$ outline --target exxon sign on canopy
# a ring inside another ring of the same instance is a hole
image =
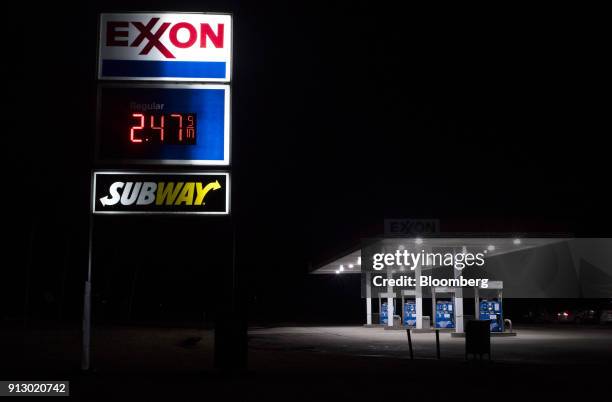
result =
[[[177,13],[103,13],[100,18],[100,29],[98,63],[98,78],[117,80],[196,81],[214,81],[229,82],[231,69],[232,22],[231,15],[223,14]]]

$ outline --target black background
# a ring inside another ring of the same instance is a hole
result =
[[[245,309],[254,318],[267,314],[272,320],[323,319],[332,300],[343,308],[345,318],[359,320],[362,315],[358,284],[347,278],[307,277],[308,267],[358,243],[362,236],[377,234],[385,217],[438,218],[443,230],[536,233],[562,232],[580,236],[609,236],[609,142],[607,56],[602,12],[572,7],[520,5],[427,8],[390,2],[198,2],[126,1],[10,7],[3,22],[5,121],[3,125],[5,229],[1,313],[4,320],[78,320],[81,312],[83,279],[86,272],[90,178],[95,122],[97,14],[101,11],[142,10],[226,11],[234,12],[233,147],[233,215],[229,219],[102,218],[95,221],[94,312],[98,320],[199,320],[210,304],[208,270],[226,266],[231,248],[231,226],[236,227],[237,261]],[[128,287],[140,280],[134,308],[127,313]],[[197,247],[210,251],[207,262],[187,251]],[[294,300],[284,310],[278,300]],[[99,280],[112,271],[114,280]],[[157,250],[143,257],[143,250]]]

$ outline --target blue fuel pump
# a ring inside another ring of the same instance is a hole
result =
[[[383,303],[381,304],[380,317],[380,324],[388,325],[388,312],[387,303]]]
[[[490,320],[490,332],[503,332],[504,328],[503,315],[501,302],[495,299],[490,301],[483,298],[480,303],[480,320]]]
[[[435,328],[455,328],[454,315],[454,309],[452,301],[436,301],[435,324]]]
[[[416,303],[413,301],[409,302],[405,302],[404,304],[403,319],[403,325],[405,326],[412,327],[416,327],[417,314],[416,313]]]

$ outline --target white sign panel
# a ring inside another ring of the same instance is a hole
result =
[[[232,21],[231,15],[223,14],[177,13],[103,13],[100,18],[100,29],[98,63],[98,78],[117,80],[196,81],[212,81],[229,82],[231,69]]]

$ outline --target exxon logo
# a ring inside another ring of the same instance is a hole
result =
[[[181,81],[213,81],[230,82],[232,45],[232,17],[228,14],[190,13],[160,13],[101,13],[100,20],[98,67],[98,79]]]
[[[107,21],[105,43],[106,47],[131,47],[140,48],[139,55],[148,55],[154,48],[167,59],[175,59],[175,54],[169,49],[173,47],[177,49],[187,49],[195,47],[204,48],[224,48],[225,24],[221,23],[215,24],[204,23],[194,24],[186,21],[170,22],[160,22],[160,17],[151,17],[148,22],[132,21]],[[137,34],[130,43],[130,30],[136,30]],[[167,32],[167,37],[163,36]]]

